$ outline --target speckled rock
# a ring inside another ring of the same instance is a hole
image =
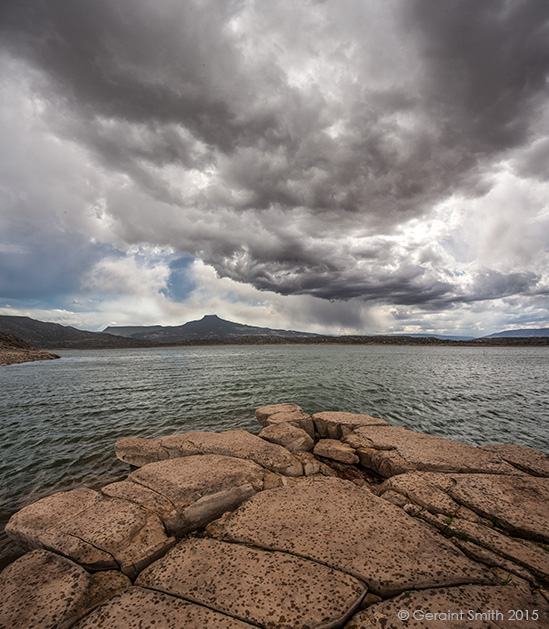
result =
[[[314,441],[307,432],[300,428],[287,422],[269,425],[262,429],[258,436],[268,441],[282,446],[291,452],[300,451],[310,451],[314,446]]]
[[[50,629],[63,629],[70,626],[91,607],[129,586],[131,581],[119,573],[99,573],[92,575],[68,559],[44,550],[35,550],[25,555],[6,567],[0,576],[0,628],[5,629],[27,629],[31,628]]]
[[[264,440],[246,431],[240,430],[232,430],[219,433],[209,432],[192,432],[161,437],[157,439],[145,440],[130,438],[119,440],[115,445],[115,454],[120,460],[137,467],[150,463],[169,459],[202,454],[215,454],[252,461],[271,471],[293,476],[303,475],[302,465],[282,446]]]
[[[312,416],[316,429],[322,438],[336,439],[340,439],[350,433],[358,427],[376,425],[388,425],[388,422],[382,419],[372,417],[366,414],[361,414],[345,412],[339,412],[329,411],[316,413]]]
[[[224,540],[254,545],[268,549],[285,551],[317,561],[350,574],[365,582],[374,593],[384,596],[393,595],[407,589],[470,583],[492,583],[495,579],[490,572],[471,561],[442,536],[377,496],[348,482],[333,478],[316,478],[305,480],[295,486],[275,489],[254,496],[224,521],[220,536]]]
[[[548,605],[540,598],[531,596],[512,586],[466,586],[406,592],[392,599],[375,604],[365,610],[358,613],[345,625],[345,629],[368,629],[381,626],[385,629],[401,629],[405,627],[415,629],[431,628],[436,629],[514,629],[521,627],[532,629],[543,629],[549,626]],[[522,610],[522,620],[511,620],[513,617],[508,610]],[[402,616],[403,612],[410,614],[409,620]]]
[[[195,539],[182,542],[161,559],[150,566],[138,577],[136,584],[180,597],[234,617],[265,627],[280,629],[302,629],[340,626],[356,609],[366,591],[364,584],[351,576],[312,561],[284,553],[267,551],[210,539]]]
[[[261,407],[256,410],[255,413],[256,418],[261,426],[267,426],[266,421],[268,417],[277,413],[282,413],[303,412],[302,408],[296,404],[292,403],[281,403],[277,404],[273,404]]]
[[[251,625],[208,609],[163,593],[135,587],[131,587],[96,609],[75,625],[73,629],[140,629],[156,627],[158,629],[203,629],[211,627],[217,629],[251,629]]]
[[[382,476],[387,477],[416,470],[445,472],[505,474],[515,474],[519,475],[523,473],[504,461],[497,455],[460,442],[413,431],[404,427],[390,426],[371,426],[358,428],[352,433],[342,439],[356,449],[363,466],[374,471]]]
[[[316,444],[313,451],[315,455],[348,464],[355,464],[359,463],[359,458],[356,454],[354,449],[347,444],[335,439],[321,439]]]
[[[384,496],[386,492],[395,492],[434,513],[440,513],[450,516],[455,516],[459,511],[460,505],[434,484],[430,483],[426,474],[421,472],[412,472],[394,476],[385,481],[378,489],[378,495]],[[392,496],[387,496],[390,501],[396,502]]]
[[[497,520],[504,528],[514,534],[549,542],[549,479],[527,476],[512,476],[485,474],[450,474],[452,483],[448,488],[449,496],[484,517]],[[429,476],[432,482],[437,482],[437,476]],[[444,484],[448,479],[439,479]]]
[[[197,455],[166,460],[144,466],[130,474],[127,480],[117,486],[117,494],[139,502],[141,498],[135,494],[133,484],[157,494],[162,502],[155,506],[149,501],[149,494],[144,495],[142,505],[154,510],[162,520],[170,534],[179,536],[203,526],[238,506],[242,502],[262,489],[265,470],[251,461],[218,455]],[[168,505],[166,509],[162,508],[161,504]]]
[[[503,460],[523,471],[534,476],[549,477],[549,454],[533,448],[519,445],[497,444],[491,444],[483,446],[479,446],[478,449],[500,457]]]
[[[120,567],[123,572],[132,578],[146,565],[163,554],[176,541],[166,536],[162,523],[156,515],[126,500],[105,498],[98,492],[83,489],[57,493],[27,506],[12,516],[5,529],[8,536],[25,549],[44,548],[58,552],[90,570],[103,570]]]

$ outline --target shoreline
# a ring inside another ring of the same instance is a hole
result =
[[[286,403],[261,407],[254,413],[262,429],[258,436],[244,430],[184,433],[149,439],[127,437],[115,443],[116,458],[130,466],[127,478],[96,490],[80,489],[55,493],[14,513],[5,531],[28,552],[1,572],[0,625],[27,627],[18,612],[61,616],[66,626],[87,629],[106,617],[110,627],[124,627],[137,618],[158,619],[151,611],[171,620],[167,627],[183,626],[194,613],[211,615],[198,626],[257,627],[296,627],[298,617],[309,626],[363,629],[384,618],[387,629],[402,626],[396,611],[415,607],[430,611],[457,609],[537,610],[537,617],[528,627],[546,627],[549,617],[549,455],[529,447],[498,444],[475,446],[389,424],[385,420],[358,413],[323,412],[307,415],[296,404]],[[67,609],[63,596],[51,596],[51,582],[63,588],[82,591],[77,605]],[[30,574],[41,575],[32,586],[33,602],[28,604]]]

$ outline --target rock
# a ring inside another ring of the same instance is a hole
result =
[[[314,447],[314,454],[317,456],[323,457],[348,464],[354,464],[359,463],[359,457],[355,454],[355,450],[347,444],[337,440],[331,439],[320,439]]]
[[[255,411],[255,415],[258,421],[263,427],[267,426],[266,421],[268,417],[277,413],[288,413],[299,412],[303,413],[302,408],[296,404],[292,403],[282,403],[278,404],[274,404],[265,406],[259,408]]]
[[[0,576],[0,627],[8,629],[28,629],[32,627],[63,629],[70,626],[91,607],[117,591],[130,585],[130,580],[120,574],[97,577],[91,575],[82,568],[68,559],[44,550],[35,550],[18,559],[4,570]]]
[[[316,561],[350,574],[365,582],[373,593],[383,596],[390,596],[407,589],[451,585],[465,583],[491,583],[495,579],[490,572],[471,561],[450,542],[421,523],[408,516],[400,509],[354,484],[335,478],[305,479],[295,486],[275,489],[254,496],[224,521],[221,536],[223,540],[258,546],[266,549],[284,551]]]
[[[345,412],[333,412],[332,411],[315,413],[312,417],[313,421],[318,432],[321,438],[340,439],[359,427],[377,425],[388,425],[388,422],[382,419],[375,418],[365,414],[360,414]]]
[[[506,529],[515,535],[549,542],[549,479],[526,476],[510,476],[486,474],[450,474],[452,484],[448,489],[449,496],[487,519],[496,521]],[[440,475],[433,475],[428,477],[436,484]]]
[[[366,591],[364,584],[351,576],[312,561],[281,552],[274,552],[208,539],[195,539],[182,542],[138,577],[136,585],[161,591],[260,626],[287,629],[340,626],[356,610]]]
[[[303,472],[301,465],[290,452],[283,447],[274,443],[270,443],[246,431],[240,430],[219,433],[209,432],[192,432],[167,436],[151,440],[147,440],[132,438],[122,439],[115,444],[115,453],[119,459],[133,466],[140,467],[146,464],[163,460],[201,454],[215,454],[252,461],[271,471],[293,476],[300,476]]]
[[[146,465],[130,474],[127,480],[119,484],[118,495],[139,501],[140,499],[134,492],[133,483],[158,495],[169,507],[164,510],[159,504],[158,509],[151,504],[147,495],[144,499],[143,505],[153,509],[163,521],[170,535],[180,536],[205,525],[228,511],[235,509],[239,504],[263,488],[264,469],[251,461],[217,455],[198,455],[166,460]]]
[[[512,474],[522,475],[520,471],[504,461],[497,455],[460,442],[413,431],[404,427],[388,426],[371,426],[358,428],[352,433],[342,439],[356,449],[362,465],[385,477],[389,477],[414,470],[469,473]]]
[[[479,446],[478,449],[500,457],[503,460],[523,471],[534,476],[549,477],[549,454],[536,449],[519,445],[497,444],[489,444],[491,445]]]
[[[454,518],[447,526],[446,531],[465,541],[471,540],[501,556],[528,568],[533,574],[545,581],[549,581],[549,552],[540,546],[534,544],[529,545],[520,540],[508,537],[494,529],[475,523],[458,518]]]
[[[302,429],[284,421],[283,423],[268,425],[260,432],[258,436],[268,441],[282,446],[291,452],[300,451],[310,451],[314,446],[314,440]]]
[[[321,472],[321,466],[328,467],[323,464],[310,452],[300,451],[295,451],[294,455],[301,463],[303,467],[304,476],[308,477],[317,474]]]
[[[373,627],[382,627],[386,629],[399,629],[403,627],[421,629],[482,629],[516,629],[516,627],[526,627],[530,629],[543,629],[549,626],[549,607],[542,602],[511,586],[487,586],[465,585],[458,587],[440,588],[406,592],[392,599],[375,604],[365,610],[358,613],[345,625],[345,629],[369,629]],[[509,610],[522,610],[522,617],[512,615]],[[403,611],[411,614],[408,621],[402,615]]]
[[[73,629],[139,629],[153,627],[160,629],[203,629],[207,627],[215,627],[215,629],[252,629],[251,625],[223,615],[211,610],[162,593],[136,587],[131,587],[96,609],[75,625]]]
[[[157,516],[133,503],[124,500],[105,498],[95,491],[82,489],[54,494],[24,508],[12,516],[5,529],[8,536],[25,549],[42,547],[59,553],[73,560],[89,570],[105,570],[119,567],[124,573],[133,578],[146,565],[163,554],[176,541],[166,536],[162,523]]]

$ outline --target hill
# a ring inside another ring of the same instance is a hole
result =
[[[143,340],[131,339],[104,333],[79,330],[70,326],[64,326],[56,323],[44,322],[24,316],[18,316],[0,315],[0,332],[16,335],[36,348],[43,349],[95,349],[151,346],[151,343]]]
[[[496,333],[484,337],[482,337],[486,339],[497,338],[529,338],[534,337],[538,338],[545,337],[549,337],[549,328],[540,328],[536,329],[530,328],[525,329],[508,330]]]
[[[135,339],[143,339],[160,343],[175,343],[199,340],[225,341],[247,337],[304,338],[312,338],[319,336],[312,333],[258,327],[237,323],[222,319],[216,315],[206,315],[202,319],[193,321],[177,326],[157,326],[107,327],[103,332],[111,334],[117,334]]]
[[[51,353],[40,351],[33,347],[28,343],[22,339],[12,334],[0,332],[0,365],[7,365],[42,360],[56,359],[60,356]]]

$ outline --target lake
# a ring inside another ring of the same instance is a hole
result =
[[[129,467],[116,459],[113,452],[114,441],[127,436],[151,437],[194,430],[246,429],[256,433],[260,430],[252,411],[263,405],[287,401],[298,403],[307,413],[329,410],[364,412],[410,428],[479,445],[489,443],[516,443],[549,451],[549,348],[374,346],[246,346],[85,351],[60,351],[62,360],[31,363],[0,368],[0,436],[2,444],[0,467],[1,508],[0,513],[0,567],[16,556],[15,547],[7,542],[3,529],[9,517],[21,507],[54,492],[83,486],[98,488],[127,474]]]

